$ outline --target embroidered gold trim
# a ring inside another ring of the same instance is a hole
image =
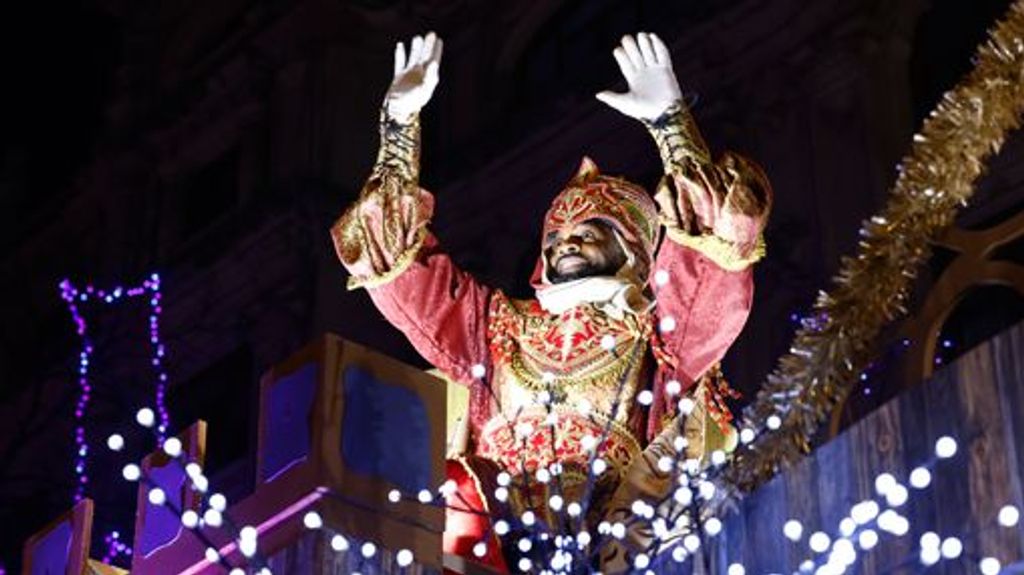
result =
[[[697,250],[727,271],[740,271],[762,259],[766,253],[766,246],[763,235],[759,236],[756,244],[749,255],[743,256],[735,244],[711,234],[701,235],[691,235],[679,230],[667,229],[668,238],[681,245]]]
[[[692,115],[682,101],[675,101],[662,115],[655,119],[644,123],[657,145],[666,173],[681,170],[682,166],[686,159],[690,159],[699,164],[707,164],[711,162],[710,154],[707,146],[703,139]]]
[[[415,242],[398,256],[390,269],[378,275],[369,275],[357,277],[350,277],[347,282],[347,290],[353,290],[363,288],[372,288],[387,284],[392,281],[404,272],[415,260],[426,238],[426,229],[421,229],[417,234]]]
[[[595,372],[583,377],[575,376],[562,376],[549,372],[553,377],[550,383],[544,380],[544,373],[537,373],[536,368],[524,362],[523,351],[521,347],[512,353],[509,364],[510,369],[517,381],[523,388],[533,391],[541,391],[553,388],[555,392],[594,386],[600,387],[608,383],[617,383],[630,366],[630,358],[644,342],[638,338],[634,340],[626,353],[621,353],[606,364],[596,368]],[[607,352],[597,357],[606,357]],[[526,355],[532,360],[536,359],[528,354]]]
[[[472,480],[477,490],[477,493],[483,505],[485,511],[490,514],[488,495],[483,488],[482,484],[477,474],[467,462],[465,456],[458,456],[452,459],[459,463]]]

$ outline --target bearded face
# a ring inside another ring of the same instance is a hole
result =
[[[592,276],[614,276],[625,263],[627,258],[611,226],[598,219],[591,219],[550,233],[544,239],[544,253],[547,264],[546,276],[551,283],[560,283]]]

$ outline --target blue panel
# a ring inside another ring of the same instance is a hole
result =
[[[266,398],[268,405],[262,406],[266,414],[263,450],[261,454],[263,482],[269,482],[291,467],[305,460],[310,451],[310,425],[309,418],[316,391],[317,364],[309,364],[281,379],[272,386]]]
[[[73,531],[70,519],[61,523],[35,544],[32,553],[32,566],[31,575],[64,575],[68,567],[69,555],[73,537]]]
[[[178,516],[170,510],[170,504],[177,508],[182,508],[182,489],[186,480],[186,475],[183,469],[177,464],[172,463],[162,467],[149,469],[149,475],[152,481],[164,491],[169,505],[153,505],[147,501],[144,525],[135,553],[140,553],[144,557],[149,557],[152,553],[169,544],[179,537],[184,529]]]
[[[369,372],[357,366],[350,366],[343,372],[344,409],[341,436],[342,457],[348,469],[361,474],[383,478],[409,494],[431,486],[430,438],[431,434],[430,423],[423,400],[415,393],[405,388],[382,381]]]

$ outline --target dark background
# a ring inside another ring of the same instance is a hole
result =
[[[586,153],[605,170],[651,186],[660,172],[656,151],[639,125],[596,102],[592,94],[620,82],[611,52],[621,34],[653,30],[670,43],[679,79],[700,98],[694,112],[713,148],[742,151],[764,165],[775,186],[776,206],[767,234],[770,256],[756,269],[758,295],[750,323],[726,362],[726,374],[749,398],[786,348],[797,318],[856,244],[858,223],[881,206],[912,133],[945,90],[970,68],[971,53],[1008,1],[777,0],[410,2],[371,0],[173,2],[84,0],[58,3],[16,3],[0,19],[3,82],[0,133],[0,561],[16,569],[22,540],[70,505],[73,406],[78,396],[74,375],[79,343],[56,285],[63,278],[99,286],[136,283],[155,270],[165,278],[163,334],[169,350],[171,416],[177,429],[200,417],[209,421],[209,461],[214,483],[234,499],[251,489],[255,393],[259,374],[323,331],[332,331],[418,365],[423,363],[359,292],[347,292],[327,234],[328,226],[357,192],[375,156],[377,108],[390,77],[393,42],[433,29],[446,39],[440,86],[424,117],[423,183],[439,197],[434,229],[456,260],[488,282],[522,296],[533,264],[541,213]],[[88,424],[92,444],[90,496],[97,500],[96,541],[115,528],[129,534],[135,492],[116,472],[124,461],[102,453],[101,442],[113,430],[130,429],[131,415],[153,395],[142,303],[84,309],[98,350]],[[944,327],[944,361],[1024,316],[1022,301],[1010,288],[983,288],[965,300]],[[1018,137],[996,159],[960,225],[981,228],[1016,214],[1024,199]],[[899,389],[883,376],[861,389],[845,420],[853,419]],[[940,252],[921,276],[923,292],[950,257]],[[900,361],[898,349],[880,341],[881,372]],[[141,437],[130,440],[128,456],[139,457],[150,448]],[[1004,256],[1021,262],[1019,245]]]

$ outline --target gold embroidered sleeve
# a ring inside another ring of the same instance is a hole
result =
[[[369,288],[388,283],[403,272],[415,259],[427,235],[426,227],[433,213],[433,197],[418,187],[419,155],[419,120],[417,115],[404,124],[382,112],[381,123],[381,148],[370,178],[364,186],[359,197],[332,226],[331,234],[339,258],[350,274],[348,289]]]
[[[645,124],[656,143],[664,165],[665,175],[658,187],[655,198],[659,205],[661,219],[670,240],[700,252],[726,270],[735,271],[744,269],[764,256],[765,246],[762,233],[771,205],[771,190],[763,171],[754,163],[736,154],[727,153],[714,163],[692,115],[682,102],[676,102],[659,118]]]

